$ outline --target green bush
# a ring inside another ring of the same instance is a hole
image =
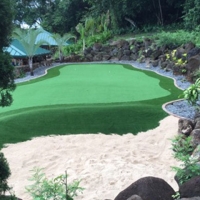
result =
[[[33,200],[72,200],[76,196],[78,191],[82,191],[84,189],[81,187],[79,187],[80,181],[74,181],[73,183],[69,184],[67,182],[67,172],[65,175],[61,175],[55,178],[49,179],[47,179],[45,174],[43,173],[42,169],[36,168],[35,168],[31,171],[33,171],[33,175],[30,181],[34,181],[32,185],[26,187],[27,192],[32,196]]]
[[[9,165],[5,157],[4,156],[4,155],[1,151],[0,154],[0,196],[4,195],[6,191],[10,189],[7,183],[7,179],[8,179],[11,173],[10,170]]]
[[[69,46],[64,47],[63,53],[65,57],[66,56],[73,54],[71,53],[79,54],[82,50],[82,44],[80,40],[77,42],[78,43],[67,45]]]
[[[176,173],[176,175],[180,183],[181,184],[182,184],[194,177],[200,175],[200,166],[197,164],[198,160],[194,158],[191,157],[191,153],[195,150],[194,149],[191,144],[191,136],[184,138],[186,137],[180,134],[173,139],[172,140],[172,149],[174,153],[174,158],[181,162],[180,167],[173,166],[172,168]]]
[[[162,31],[162,32],[155,35],[156,41],[156,43],[160,46],[165,45],[173,47],[177,47],[181,45],[189,42],[193,42],[196,43],[196,39],[197,33],[195,32],[190,32],[182,30],[177,30],[179,31],[172,32],[168,32]]]
[[[93,45],[95,43],[106,43],[112,36],[112,35],[111,31],[104,31],[104,32],[91,36],[87,37],[86,42],[86,46],[89,47]]]

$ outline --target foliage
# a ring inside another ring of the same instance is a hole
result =
[[[110,39],[112,35],[111,31],[104,31],[103,33],[97,34],[93,36],[88,37],[86,41],[86,46],[89,47],[93,45],[95,43],[103,43],[103,44],[107,42],[108,40],[109,39]]]
[[[193,105],[197,105],[198,100],[200,91],[200,78],[199,78],[194,82],[196,83],[192,84],[185,90],[184,91],[182,95],[184,99],[188,101],[189,103]]]
[[[80,23],[76,26],[76,30],[80,35],[80,39],[82,40],[83,52],[86,46],[86,40],[87,36],[92,35],[91,37],[95,36],[94,35],[95,27],[95,22],[93,18],[89,17],[90,18],[86,18],[84,23]]]
[[[66,56],[67,56],[73,53],[78,54],[81,52],[82,48],[82,41],[78,40],[80,41],[77,41],[77,43],[71,44],[64,47],[63,51],[63,55]]]
[[[10,41],[10,36],[12,32],[13,27],[12,23],[13,17],[13,8],[10,0],[1,0],[0,3],[0,17],[1,21],[0,26],[0,50],[1,52],[2,48],[8,46],[8,45]]]
[[[11,173],[10,170],[9,165],[5,157],[4,156],[4,155],[1,151],[0,153],[0,196],[4,195],[7,190],[9,190],[9,186],[8,185],[7,180],[9,177]]]
[[[134,0],[116,0],[118,1],[110,0],[101,0],[101,4],[96,0],[84,0],[90,5],[90,9],[86,16],[90,15],[96,18],[103,13],[109,9],[111,21],[111,28],[114,32],[122,28],[130,27],[136,27],[143,28],[143,26],[149,24],[160,25],[172,23],[180,21],[182,13],[182,0],[164,0],[160,1],[150,0],[152,1],[146,0],[140,0],[142,1]]]
[[[67,182],[67,174],[58,176],[58,177],[50,179],[46,178],[46,176],[43,172],[42,169],[36,168],[35,168],[31,171],[33,171],[33,177],[29,180],[34,182],[34,183],[26,188],[27,192],[33,197],[33,200],[72,200],[76,196],[78,192],[83,190],[83,188],[79,186],[80,182],[81,181],[74,181],[73,183],[69,184]]]
[[[172,169],[178,173],[176,175],[181,184],[185,183],[185,182],[193,177],[200,175],[200,169],[197,163],[198,161],[197,159],[193,158],[190,156],[194,149],[191,144],[191,136],[184,138],[181,134],[172,139],[172,146],[174,158],[181,162],[180,167],[174,167],[173,165]]]
[[[12,104],[13,100],[11,93],[13,91],[14,91],[16,86],[14,82],[14,69],[11,63],[11,58],[9,54],[7,53],[0,52],[0,106],[2,107],[6,106],[10,106]]]
[[[180,0],[140,0],[142,1],[134,0],[102,0],[100,4],[98,0],[53,0],[32,0],[20,1],[12,0],[14,7],[16,11],[15,20],[16,25],[17,24],[24,22],[32,26],[34,23],[38,23],[48,31],[63,34],[67,32],[71,32],[79,22],[83,22],[86,18],[91,17],[96,20],[103,13],[109,12],[110,27],[114,33],[124,33],[127,31],[134,31],[137,29],[143,29],[145,25],[151,27],[151,25],[156,26],[156,25],[161,27],[172,23],[178,23],[183,21],[182,15],[185,15],[182,10],[187,10],[185,4],[187,3]],[[192,0],[197,1],[199,0]]]
[[[16,11],[15,18],[14,22],[17,24],[24,23],[26,23],[31,26],[40,24],[43,28],[51,32],[62,34],[69,32],[71,32],[71,30],[75,28],[75,27],[81,19],[87,9],[87,3],[82,0],[64,0],[66,1],[58,0],[32,0],[20,1],[12,0]]]
[[[200,79],[200,69],[198,69],[192,73],[193,75],[192,76],[195,82],[199,77]]]
[[[181,199],[180,198],[180,192],[176,192],[173,196],[172,194],[172,198],[175,200]]]
[[[156,42],[159,46],[166,45],[173,48],[189,42],[196,42],[196,33],[194,32],[190,32],[182,30],[178,30],[174,32],[170,32],[162,31],[161,33],[157,33],[154,37],[156,40]]]
[[[8,54],[3,52],[3,48],[7,46],[8,46],[9,43],[12,30],[12,21],[13,17],[12,10],[11,2],[6,0],[2,0],[1,2],[0,0],[0,8],[1,6],[0,13],[1,20],[0,27],[0,106],[2,107],[6,106],[10,106],[13,101],[11,93],[15,88],[13,67],[11,64],[11,58]]]
[[[189,0],[185,1],[184,5],[183,16],[184,24],[187,29],[194,30],[195,28],[195,27],[199,26],[200,22],[200,14],[199,16],[200,8],[200,1],[198,0]]]
[[[76,27],[77,32],[80,34],[80,38],[82,41],[83,51],[85,50],[86,46],[89,47],[98,42],[103,43],[104,43],[109,39],[111,38],[112,34],[110,30],[109,29],[109,12],[105,13],[107,14],[102,14],[100,17],[99,16],[95,22],[95,19],[90,17],[85,19],[85,22],[83,23],[79,23]]]

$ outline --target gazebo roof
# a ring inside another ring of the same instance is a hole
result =
[[[23,46],[21,44],[17,39],[13,39],[9,47],[5,47],[4,50],[5,51],[9,53],[10,53],[11,56],[14,57],[24,58],[28,56],[27,55],[25,51]],[[34,56],[45,55],[52,53],[50,51],[43,48],[39,47],[36,52]]]
[[[43,40],[47,41],[48,45],[53,46],[57,46],[57,44],[55,40],[51,37],[52,34],[45,30],[41,28],[42,30],[42,32],[38,34],[37,39],[36,37],[36,42],[41,41],[39,40]],[[66,45],[68,45],[70,44],[66,42]]]

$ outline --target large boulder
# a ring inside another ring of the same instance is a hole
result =
[[[102,44],[100,43],[95,43],[92,48],[93,50],[98,52],[101,51],[102,47]]]
[[[195,127],[193,128],[197,129],[200,129],[200,113],[198,112],[197,112],[194,117],[194,123]]]
[[[198,145],[193,152],[191,157],[197,160],[200,165],[200,145]]]
[[[190,57],[186,66],[187,74],[187,78],[189,81],[193,81],[194,72],[198,70],[200,66],[200,54]]]
[[[190,198],[182,198],[178,200],[200,200],[200,197],[194,197]]]
[[[136,195],[140,196],[143,200],[173,200],[172,195],[176,194],[175,193],[175,192],[171,186],[165,181],[162,179],[154,177],[148,176],[150,177],[145,177],[140,179],[133,183],[128,187],[117,195],[114,200],[126,200],[132,196],[132,195]]]
[[[180,198],[187,198],[196,197],[200,196],[200,176],[195,176],[197,177],[192,178],[183,184],[179,187]]]
[[[123,39],[120,39],[120,40],[112,42],[110,45],[113,46],[118,46],[116,47],[121,48],[125,46],[129,46],[129,42]]]
[[[194,129],[191,133],[192,141],[191,139],[192,145],[195,149],[200,143],[200,129]]]
[[[180,118],[178,122],[178,133],[181,134],[188,136],[190,135],[194,127],[194,125],[192,121],[187,119],[182,119]]]
[[[137,195],[133,195],[126,200],[144,200],[139,196]]]
[[[143,43],[144,41],[144,45],[146,50],[149,49],[152,44],[152,40],[148,38],[144,38]]]
[[[182,47],[180,47],[176,49],[175,55],[177,59],[180,59],[185,57],[187,56],[183,56],[186,54],[186,50]]]
[[[195,56],[199,54],[200,52],[200,48],[196,47],[194,48],[192,48],[192,49],[188,51],[187,56],[187,57],[188,62],[190,58]]]
[[[162,55],[162,51],[159,49],[157,49],[153,51],[151,55],[151,57],[153,60],[157,60],[159,57],[160,56]]]
[[[187,66],[188,70],[193,71],[194,71],[199,68],[200,64],[200,55],[199,54],[194,56],[193,56],[189,58]]]
[[[187,42],[184,46],[184,50],[185,48],[187,55],[188,53],[188,52],[194,48],[195,48],[195,44],[191,42],[188,43]]]

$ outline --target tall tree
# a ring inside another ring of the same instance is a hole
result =
[[[87,3],[82,0],[26,0],[12,0],[16,11],[15,20],[14,20],[16,24],[19,24],[23,22],[26,23],[31,26],[36,23],[38,23],[45,29],[50,32],[58,33],[60,34],[64,34],[71,31],[72,28],[73,30],[85,13],[87,9]]]
[[[44,40],[42,40],[36,41],[37,37],[41,32],[42,34],[42,29],[20,29],[18,28],[14,30],[13,34],[13,38],[17,39],[20,42],[24,49],[27,55],[29,63],[30,73],[32,77],[34,75],[33,68],[33,58],[38,48],[43,44],[47,44],[48,43]]]
[[[200,25],[200,14],[199,16],[200,10],[200,1],[198,0],[185,0],[184,8],[184,12],[182,13],[184,13],[183,17],[184,21],[184,24],[187,29],[193,30],[198,27],[199,29]]]
[[[11,63],[11,58],[9,54],[4,52],[3,48],[9,45],[12,30],[12,26],[13,14],[12,5],[10,0],[1,0],[0,3],[0,17],[1,21],[0,26],[0,106],[2,107],[6,106],[10,106],[13,101],[13,99],[11,93],[15,89],[14,76],[14,69]]]

